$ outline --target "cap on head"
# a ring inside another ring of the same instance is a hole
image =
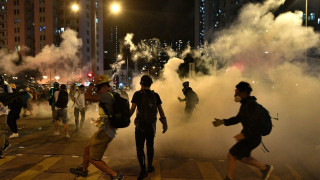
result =
[[[150,87],[151,86],[153,82],[151,77],[147,75],[144,75],[141,77],[140,84],[146,87]]]
[[[85,88],[85,86],[84,85],[80,85],[79,88],[80,89],[81,88]]]
[[[247,82],[242,81],[240,82],[236,85],[236,89],[240,91],[238,92],[245,92],[250,95],[252,91],[251,85]]]
[[[185,83],[184,81],[182,85],[185,86],[189,86],[189,82],[187,81],[185,81]]]
[[[58,82],[54,82],[53,86],[54,84],[54,88],[57,88],[55,89],[59,88],[59,83]]]

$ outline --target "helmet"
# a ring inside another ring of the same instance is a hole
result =
[[[95,76],[94,81],[96,85],[102,84],[105,83],[109,83],[111,81],[108,75],[98,75],[100,76]]]
[[[187,81],[185,81],[185,83],[184,81],[182,85],[185,86],[189,86],[189,82]]]
[[[31,88],[27,87],[24,89],[28,92],[31,90],[29,89]]]
[[[59,83],[58,82],[54,82],[54,84],[53,84],[55,89],[58,89],[59,87]]]
[[[11,83],[11,84],[8,85],[13,89],[16,89],[16,85]]]

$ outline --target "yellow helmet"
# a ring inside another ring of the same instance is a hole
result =
[[[27,87],[24,89],[28,92],[32,90],[28,87]]]
[[[16,89],[16,85],[11,83],[11,84],[8,85],[13,89]]]
[[[94,81],[96,85],[97,85],[109,82],[111,81],[108,75],[97,75],[99,76],[95,76]]]

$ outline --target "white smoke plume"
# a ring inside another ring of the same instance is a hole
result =
[[[77,32],[70,29],[68,29],[61,34],[62,41],[59,47],[57,47],[54,45],[47,45],[43,48],[41,52],[34,57],[28,56],[23,58],[22,62],[18,67],[11,61],[17,58],[18,56],[16,52],[12,53],[5,53],[2,50],[0,55],[1,57],[0,62],[4,67],[6,74],[15,74],[23,70],[28,69],[38,69],[42,72],[44,72],[47,74],[43,74],[49,76],[49,72],[51,72],[52,76],[59,75],[61,79],[60,78],[60,82],[65,82],[76,79],[80,78],[81,73],[79,73],[80,69],[79,68],[80,59],[79,58],[79,50],[82,45],[82,40],[77,37]],[[65,70],[68,69],[68,71]]]
[[[257,97],[258,102],[268,109],[272,117],[278,117],[279,121],[273,120],[274,128],[269,136],[263,137],[263,141],[271,152],[263,153],[260,147],[253,151],[253,156],[265,163],[271,163],[279,161],[299,162],[299,165],[305,166],[312,174],[317,174],[317,162],[319,162],[318,149],[320,142],[318,138],[320,125],[318,107],[320,100],[317,92],[320,87],[319,72],[310,76],[304,73],[305,69],[298,61],[304,58],[305,49],[314,48],[319,48],[319,33],[314,32],[311,27],[302,27],[301,12],[288,12],[275,17],[269,11],[278,7],[283,1],[270,0],[262,4],[249,4],[244,7],[236,23],[231,27],[219,33],[220,37],[201,51],[192,52],[209,66],[209,62],[216,58],[222,66],[214,75],[199,75],[194,78],[180,79],[178,69],[183,60],[176,58],[170,59],[163,70],[162,78],[154,82],[151,88],[159,94],[163,102],[163,107],[170,127],[166,134],[161,134],[162,123],[158,122],[155,149],[156,157],[214,158],[225,159],[229,148],[236,142],[233,138],[242,128],[240,124],[228,127],[223,126],[216,128],[211,124],[214,118],[228,118],[236,115],[241,105],[233,101],[235,85],[241,81],[248,81],[252,86],[253,90],[252,95]],[[118,135],[114,142],[114,148],[110,148],[110,153],[116,156],[125,154],[131,156],[135,156],[134,124],[128,128],[120,130]],[[200,102],[191,119],[186,119],[183,112],[185,104],[179,102],[177,96],[184,97],[181,91],[183,81],[189,81],[190,85],[199,96]],[[131,99],[135,90],[139,90],[140,77],[136,77],[133,81],[135,88],[130,94]]]

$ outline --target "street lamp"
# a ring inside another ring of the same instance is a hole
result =
[[[74,3],[74,5],[73,3],[71,7],[72,11],[77,12],[78,12],[80,8],[78,4]]]
[[[47,76],[43,76],[43,80],[44,78],[45,80],[49,77]]]
[[[117,3],[113,3],[110,8],[111,10],[111,12],[116,13],[116,14],[120,12],[121,8],[119,4]]]
[[[61,78],[59,76],[55,76],[56,81],[57,81]]]

